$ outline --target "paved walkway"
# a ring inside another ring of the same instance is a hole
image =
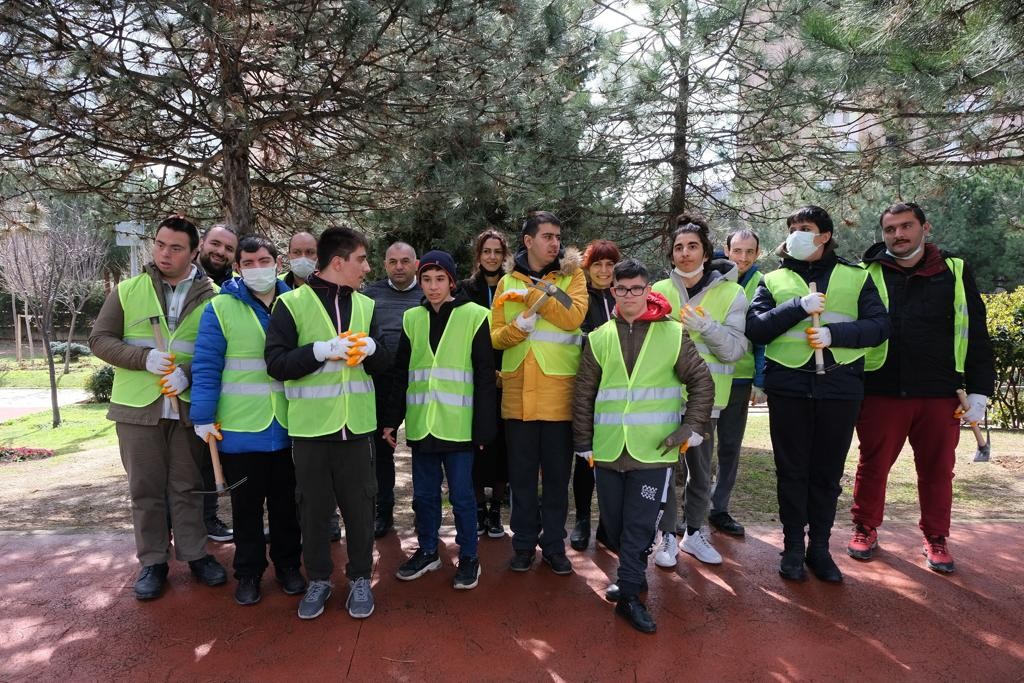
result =
[[[50,389],[18,388],[0,388],[0,422],[12,419],[51,408],[51,400]],[[82,402],[89,398],[88,392],[83,389],[58,389],[58,403],[62,406]]]
[[[951,545],[959,570],[949,577],[926,570],[914,525],[887,525],[881,537],[883,549],[872,563],[858,563],[844,555],[845,531],[832,544],[847,581],[839,587],[812,580],[800,585],[787,584],[776,574],[780,533],[771,527],[749,528],[746,540],[714,537],[726,560],[720,568],[705,567],[683,554],[675,571],[651,569],[648,601],[660,629],[653,637],[632,631],[600,596],[615,559],[602,549],[570,554],[577,574],[559,578],[542,565],[523,575],[508,572],[509,540],[481,539],[483,574],[478,590],[458,593],[451,588],[453,540],[448,529],[445,567],[413,583],[399,583],[392,575],[414,539],[390,535],[380,542],[374,576],[377,611],[369,620],[353,621],[343,609],[346,588],[340,585],[321,619],[303,623],[295,615],[298,598],[282,595],[268,572],[263,583],[264,600],[255,607],[240,607],[233,602],[234,581],[219,589],[196,585],[181,562],[172,564],[169,589],[159,601],[139,603],[131,595],[136,570],[132,539],[128,534],[0,535],[0,680],[349,680],[782,681],[1020,681],[1024,675],[1024,576],[1019,568],[1024,551],[1024,524],[958,525]],[[231,546],[210,546],[222,561],[230,561]],[[344,561],[344,545],[333,547],[339,575]]]

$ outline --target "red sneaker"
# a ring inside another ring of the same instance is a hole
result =
[[[945,573],[952,573],[954,570],[954,562],[947,548],[945,536],[926,536],[924,540],[923,553],[926,557],[928,567],[934,571]]]
[[[850,556],[856,559],[866,561],[872,559],[874,550],[878,547],[877,536],[877,530],[873,528],[863,526],[858,524],[855,529],[853,536],[848,546],[847,551]]]

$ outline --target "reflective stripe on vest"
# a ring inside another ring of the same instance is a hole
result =
[[[287,429],[287,407],[283,383],[274,380],[268,375],[264,358],[265,332],[255,313],[248,304],[231,295],[218,295],[212,299],[211,304],[226,342],[220,392],[216,415],[222,429],[235,432],[258,433],[269,427],[274,419]]]
[[[964,262],[961,258],[950,257],[945,259],[945,263],[954,276],[954,326],[953,339],[955,368],[958,373],[964,373],[967,352],[969,328],[969,319],[963,275]],[[887,340],[880,345],[869,349],[865,357],[865,371],[873,371],[882,367],[886,361],[889,342]],[[878,261],[865,266],[878,290],[881,300],[888,311],[889,305],[888,293],[881,265]]]
[[[601,369],[601,379],[594,405],[594,424],[593,447],[595,461],[612,462],[625,450],[637,461],[647,463],[676,462],[679,454],[674,448],[662,456],[661,442],[679,426],[682,406],[681,384],[674,372],[682,341],[682,326],[674,321],[651,322],[631,374],[627,375],[616,324],[614,320],[597,327],[588,337],[591,350]]]
[[[288,403],[287,422],[290,436],[309,438],[331,434],[346,429],[355,434],[364,434],[376,430],[375,384],[361,365],[349,367],[342,361],[327,361],[316,371],[298,380],[289,380],[284,383]],[[279,296],[275,305],[286,305],[296,325],[299,346],[330,339],[339,333],[316,293],[309,287],[300,287]],[[358,292],[352,292],[350,331],[368,333],[375,302]]]
[[[752,379],[755,375],[755,364],[752,344],[748,341],[748,348],[744,355],[736,362],[735,366],[734,379]],[[748,306],[755,296],[757,288],[762,280],[764,276],[759,272],[752,276],[743,287],[747,300]]]
[[[488,309],[473,303],[468,303],[456,307],[452,310],[435,352],[430,346],[430,317],[426,307],[420,306],[407,310],[403,316],[403,329],[411,344],[405,419],[407,439],[415,441],[421,440],[430,435],[442,440],[461,443],[472,441],[473,393],[472,343],[475,336],[487,317]]]
[[[867,278],[867,272],[863,269],[839,263],[833,268],[827,287],[825,311],[819,316],[822,324],[857,321],[859,297]],[[805,329],[811,325],[811,319],[809,315],[766,346],[766,357],[786,367],[800,368],[810,360],[814,351],[808,343]],[[787,268],[781,268],[765,276],[765,283],[777,304],[807,295],[810,291],[809,286],[800,275]],[[851,364],[866,354],[866,348],[853,348],[830,347],[829,350],[838,364]]]
[[[583,336],[580,328],[570,331],[566,331],[538,316],[535,330],[522,342],[503,351],[501,371],[512,372],[519,368],[528,353],[532,350],[540,368],[544,374],[554,376],[571,376],[576,374],[578,368]],[[521,302],[508,300],[503,303],[506,322],[510,324],[518,314],[526,310],[526,306]],[[527,287],[527,284],[507,273],[503,278],[498,289],[502,291]],[[565,275],[554,280],[557,287],[565,292],[572,280],[572,275]]]
[[[123,341],[129,345],[150,348],[157,348],[150,319],[158,318],[162,336],[170,351],[175,354],[175,363],[184,363],[190,361],[194,354],[194,344],[205,302],[198,305],[184,318],[180,320],[174,332],[170,332],[166,324],[166,318],[149,273],[143,273],[118,284],[117,293],[124,313]],[[159,378],[146,370],[131,370],[115,367],[111,403],[133,407],[149,406],[161,396]],[[189,401],[191,391],[187,390],[179,395],[180,400]]]
[[[693,306],[703,306],[706,315],[723,325],[733,304],[738,296],[743,296],[743,290],[738,284],[726,281],[720,281],[700,292],[687,303]],[[722,362],[709,348],[699,333],[687,331],[701,356],[707,364],[715,385],[714,407],[719,410],[726,407],[731,392],[732,380],[735,374],[735,364]],[[653,290],[662,293],[673,306],[672,316],[674,320],[679,320],[681,305],[681,296],[674,282],[669,277],[654,284]],[[683,393],[684,400],[687,395],[684,386]]]

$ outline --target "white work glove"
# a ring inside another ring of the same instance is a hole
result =
[[[536,326],[537,318],[536,314],[535,314],[528,317],[524,315],[517,316],[513,321],[513,323],[517,328],[526,333],[530,333],[534,331]]]
[[[350,333],[342,339],[348,342],[344,357],[348,366],[353,367],[362,363],[367,357],[371,356],[375,353],[377,346],[375,341],[364,333],[361,332],[357,333]]]
[[[970,408],[962,414],[961,418],[964,422],[971,423],[979,423],[983,421],[987,404],[988,397],[980,394],[967,394],[967,401]]]
[[[594,468],[594,455],[593,450],[588,450],[586,451],[575,451],[574,455],[586,461],[590,468]]]
[[[190,383],[189,379],[181,368],[177,367],[174,371],[164,376],[160,379],[161,389],[161,393],[167,396],[176,396],[183,392],[189,387]]]
[[[808,344],[815,349],[823,349],[831,346],[832,342],[831,333],[828,327],[823,326],[821,327],[810,327],[805,330],[808,340]]]
[[[755,385],[752,388],[750,399],[750,405],[754,406],[766,403],[767,397],[763,388]]]
[[[824,311],[826,298],[824,293],[818,292],[814,292],[804,296],[800,300],[800,304],[807,314],[821,313]]]
[[[146,370],[153,374],[162,376],[170,372],[174,369],[174,354],[156,349],[151,349],[146,356]]]
[[[223,438],[219,428],[220,426],[218,422],[213,424],[194,424],[194,430],[196,435],[204,442],[209,443],[211,438],[211,437],[219,442]]]
[[[684,424],[680,426],[664,439],[661,445],[663,455],[667,455],[672,449],[677,449],[680,454],[685,453],[691,446],[699,446],[704,440],[703,436],[695,431],[689,426]]]
[[[705,332],[712,327],[715,321],[705,314],[703,307],[700,306],[694,307],[687,305],[682,307],[680,313],[681,321],[686,329],[700,334]]]
[[[316,342],[313,343],[313,353],[317,361],[323,362],[329,360],[340,360],[347,352],[351,344],[347,339],[336,337],[329,340]]]

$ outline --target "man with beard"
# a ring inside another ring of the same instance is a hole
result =
[[[207,230],[200,242],[199,249],[199,263],[204,271],[218,287],[233,276],[233,270],[238,242],[237,234],[225,224],[216,224]]]

